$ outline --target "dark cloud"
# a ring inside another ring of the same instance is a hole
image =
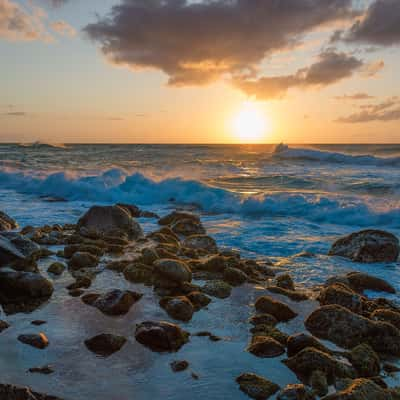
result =
[[[236,86],[247,94],[261,100],[265,100],[283,97],[290,88],[295,88],[322,87],[330,85],[350,76],[364,65],[362,61],[351,55],[330,49],[321,53],[317,62],[306,68],[300,69],[293,75],[270,77],[262,77],[255,80],[251,80],[244,78],[236,78],[234,82]]]
[[[354,24],[349,31],[341,35],[347,42],[357,42],[375,45],[387,46],[400,44],[400,0],[375,0],[368,9],[365,16]]]
[[[353,17],[352,0],[205,0],[199,3],[187,0],[120,0],[119,4],[113,7],[108,15],[87,26],[85,31],[91,39],[99,43],[103,52],[111,62],[135,68],[154,68],[168,74],[170,85],[206,84],[228,73],[254,73],[261,62],[266,56],[299,43],[303,35],[321,26],[341,19]],[[317,75],[320,71],[310,71],[310,79],[319,79]]]
[[[386,122],[400,120],[400,99],[397,97],[392,97],[380,103],[368,105],[363,105],[359,107],[359,111],[344,117],[341,117],[335,121],[337,122],[346,123],[364,123],[376,121],[381,121]]]
[[[334,98],[337,100],[367,100],[375,98],[374,96],[369,95],[366,93],[354,93],[356,94],[337,96]]]

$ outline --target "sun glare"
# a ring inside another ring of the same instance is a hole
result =
[[[240,142],[249,143],[253,143],[262,142],[266,135],[270,129],[270,122],[268,118],[256,104],[252,102],[245,102],[238,113],[234,118],[232,122],[232,127],[234,135]]]

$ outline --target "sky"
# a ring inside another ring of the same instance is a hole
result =
[[[0,0],[0,142],[103,143],[238,143],[243,142],[284,143],[400,143],[400,0],[70,0]]]

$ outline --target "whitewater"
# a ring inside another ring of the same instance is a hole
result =
[[[53,145],[43,143],[0,145],[0,209],[15,218],[21,226],[75,222],[80,215],[93,204],[131,203],[162,215],[177,207],[189,209],[201,214],[210,232],[217,240],[219,245],[237,249],[250,257],[273,260],[284,268],[292,268],[297,282],[307,285],[322,283],[327,276],[354,269],[363,270],[384,278],[394,280],[400,290],[400,275],[397,265],[364,266],[326,256],[329,246],[339,236],[365,228],[387,229],[400,237],[400,145],[314,145],[310,146],[258,145]],[[155,221],[142,220],[146,229],[154,228]]]

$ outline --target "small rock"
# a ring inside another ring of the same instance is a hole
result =
[[[223,281],[219,280],[208,281],[202,288],[202,291],[207,294],[211,296],[223,299],[229,297],[231,293],[232,289],[232,287],[227,283]]]
[[[29,368],[28,372],[33,373],[37,373],[47,375],[54,373],[54,369],[51,366],[47,365],[48,366],[38,367]]]
[[[287,297],[294,301],[298,302],[308,300],[309,296],[304,292],[291,290],[276,286],[269,286],[268,285],[267,290],[273,293],[279,294]]]
[[[47,321],[41,320],[35,320],[31,322],[31,324],[36,326],[40,326],[47,323]]]
[[[23,343],[39,349],[44,349],[49,345],[49,341],[44,333],[40,333],[38,334],[26,334],[20,335],[18,336],[18,340]]]
[[[82,289],[74,289],[69,291],[69,295],[72,297],[80,297],[84,292],[84,290]]]
[[[395,365],[387,363],[386,362],[383,366],[383,370],[388,373],[390,374],[398,372],[400,372],[400,368]]]
[[[280,389],[279,386],[262,377],[252,373],[244,373],[237,378],[236,381],[240,386],[240,390],[246,394],[250,397],[257,400],[264,400],[268,399],[276,393]]]
[[[166,278],[178,283],[187,282],[191,282],[192,278],[192,274],[190,269],[186,263],[182,261],[170,259],[160,259],[154,262],[155,271]]]
[[[200,222],[199,224],[192,219],[185,218],[187,219],[181,219],[175,222],[171,225],[171,230],[172,228],[173,232],[179,235],[188,236],[197,235],[201,235],[206,233],[206,231]]]
[[[267,313],[272,315],[279,321],[283,322],[288,321],[296,317],[297,315],[289,306],[282,302],[275,300],[268,296],[262,296],[257,299],[255,303],[256,310],[260,312]]]
[[[240,270],[236,268],[226,268],[223,274],[223,279],[228,283],[233,286],[238,286],[244,284],[248,279],[247,275],[243,272]]]
[[[93,352],[104,357],[108,357],[121,349],[126,342],[126,338],[122,336],[119,336],[111,334],[101,334],[86,340],[85,339],[85,344],[88,349]]]
[[[362,302],[362,297],[343,284],[333,284],[322,290],[318,297],[318,301],[319,301],[321,305],[337,304],[347,308],[352,311],[356,313],[361,313],[363,305]]]
[[[295,286],[292,277],[288,274],[283,274],[276,277],[276,286],[277,286],[281,288],[290,290],[294,291],[295,290]]]
[[[0,333],[9,328],[10,326],[10,324],[5,321],[1,320],[0,321]]]
[[[212,237],[205,235],[193,235],[186,238],[183,243],[183,246],[192,249],[204,251],[207,254],[215,254],[218,252],[218,248],[216,243],[214,239]]]
[[[371,315],[371,319],[378,321],[386,322],[391,324],[400,330],[400,313],[391,310],[383,309],[376,309]]]
[[[249,321],[251,324],[256,326],[259,325],[269,325],[274,326],[278,324],[278,320],[273,316],[270,314],[269,314],[263,313],[265,314],[260,314],[252,316]]]
[[[270,358],[277,357],[285,353],[284,347],[276,340],[270,337],[262,336],[255,336],[252,341],[247,350],[258,357],[266,358]]]
[[[173,372],[181,372],[185,370],[189,367],[189,365],[188,361],[184,360],[180,360],[182,361],[174,361],[170,363],[171,368]]]
[[[9,400],[62,400],[57,397],[35,392],[30,389],[31,388],[26,387],[22,387],[6,384],[0,384],[0,399]]]
[[[331,351],[314,337],[303,333],[298,333],[300,334],[295,334],[289,337],[287,341],[288,350],[287,350],[289,358],[294,356],[305,348],[310,347],[314,348],[328,354],[331,354]]]
[[[50,265],[47,271],[55,275],[60,275],[64,272],[65,268],[66,268],[64,264],[57,262],[55,262]]]
[[[93,302],[88,304],[99,309],[103,313],[107,315],[114,316],[122,315],[126,314],[135,303],[141,299],[142,296],[143,295],[129,290],[124,291],[117,289],[110,291],[95,298]]]
[[[74,290],[84,288],[88,288],[91,286],[92,282],[92,280],[87,276],[80,276],[82,277],[78,277],[75,282],[67,286],[67,289],[70,290]]]
[[[293,385],[288,385],[283,389],[280,391],[277,397],[277,400],[315,400],[315,398],[311,391],[309,391],[305,385],[301,384],[291,384]]]
[[[187,294],[187,297],[192,304],[194,308],[195,311],[198,311],[203,308],[207,306],[211,301],[211,299],[205,294],[201,292],[197,291],[194,291]]]
[[[180,296],[178,297],[167,297],[160,300],[160,306],[165,309],[168,314],[173,318],[185,322],[189,321],[192,317],[194,312],[194,308],[192,304],[188,298],[184,296]]]
[[[71,258],[69,262],[69,265],[73,270],[77,270],[85,268],[93,268],[97,266],[99,262],[99,261],[98,257],[91,254],[92,253],[84,252],[76,252]]]

